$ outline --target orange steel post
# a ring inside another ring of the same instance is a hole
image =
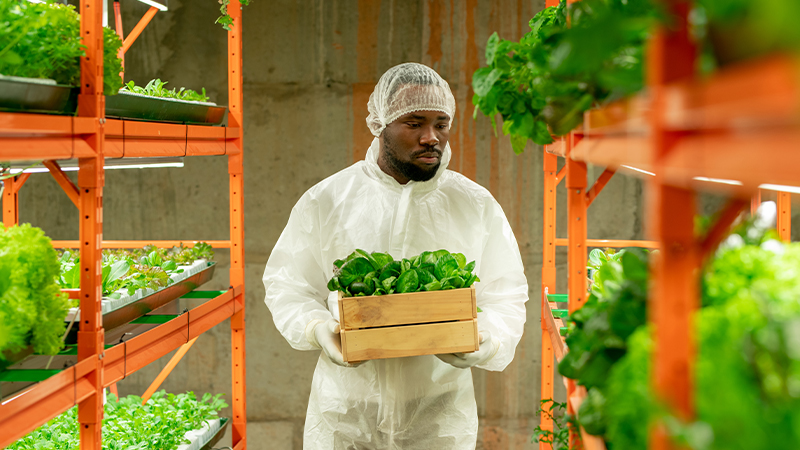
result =
[[[236,310],[231,318],[232,350],[232,447],[246,449],[246,398],[245,393],[246,383],[245,356],[244,261],[243,172],[242,157],[243,149],[242,126],[243,122],[242,65],[242,10],[238,0],[231,0],[227,10],[233,21],[231,29],[228,33],[228,60],[229,110],[228,127],[239,127],[240,132],[235,140],[236,153],[228,155],[229,186],[230,192],[230,224],[231,256],[230,284],[234,289],[238,289],[234,304]]]
[[[142,404],[144,405],[156,391],[171,372],[177,365],[183,357],[197,340],[197,336],[180,347],[156,378],[146,390],[142,397]]]
[[[663,0],[664,5],[674,16],[671,27],[660,27],[651,39],[648,51],[647,81],[653,97],[651,120],[651,142],[657,176],[650,182],[654,191],[655,235],[660,242],[661,251],[655,264],[653,285],[650,301],[650,320],[655,326],[655,342],[653,372],[653,381],[656,395],[683,420],[691,420],[694,414],[692,373],[695,354],[692,316],[699,304],[697,288],[698,247],[694,232],[695,197],[693,191],[664,185],[663,170],[659,170],[659,165],[674,147],[680,136],[665,127],[666,84],[695,75],[696,49],[689,36],[688,23],[689,2],[682,0]],[[651,449],[660,450],[678,449],[677,445],[669,439],[662,425],[656,425],[651,436]]]
[[[78,335],[78,362],[91,361],[92,368],[85,377],[93,389],[92,394],[79,402],[78,409],[81,449],[101,450],[102,441],[103,393],[103,370],[104,332],[102,324],[101,290],[102,194],[104,182],[103,163],[104,119],[103,73],[103,44],[102,23],[103,9],[101,0],[81,0],[80,5],[81,22],[79,30],[87,55],[81,58],[81,89],[78,101],[78,116],[92,118],[96,121],[95,131],[84,138],[91,149],[95,152],[95,156],[79,159],[78,185],[80,190],[80,235],[81,292],[80,297],[81,319]]]
[[[140,20],[128,36],[128,37],[124,39],[123,44],[120,50],[123,54],[126,53],[133,43],[138,37],[154,16],[158,12],[158,8],[154,7],[150,7],[149,9]]]
[[[789,242],[791,241],[791,194],[787,192],[777,192],[777,231],[782,241]]]
[[[586,239],[586,248],[622,248],[626,247],[649,248],[656,249],[660,247],[658,241],[638,240],[618,240],[596,239]],[[562,238],[558,238],[555,240],[557,248],[558,247],[568,246],[568,239]]]
[[[556,248],[555,244],[556,232],[556,190],[557,182],[556,175],[558,157],[545,151],[543,155],[544,186],[543,219],[543,244],[542,291],[555,292],[556,278],[556,267],[555,260]],[[540,400],[554,399],[554,357],[553,344],[547,329],[545,308],[547,299],[543,294],[541,310],[542,348],[541,391]],[[540,429],[553,431],[553,422],[549,415],[543,410],[540,420]],[[552,449],[552,445],[539,441],[540,450]]]
[[[587,293],[587,280],[586,273],[587,251],[586,247],[587,231],[586,221],[587,201],[586,191],[587,183],[587,167],[585,163],[573,160],[570,156],[571,149],[575,147],[581,137],[572,133],[566,143],[567,147],[566,168],[566,182],[568,209],[567,217],[568,221],[568,307],[570,315],[581,308],[586,301]],[[582,448],[580,435],[570,431],[570,449]],[[575,392],[576,386],[574,380],[567,380],[567,399],[571,398]],[[568,413],[573,416],[576,412],[568,400]]]
[[[11,177],[4,180],[3,179],[4,187],[2,199],[3,215],[3,222],[6,227],[10,227],[18,223],[18,193],[16,177]]]

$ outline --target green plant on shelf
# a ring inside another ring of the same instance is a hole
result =
[[[334,262],[334,275],[328,283],[328,289],[333,292],[341,291],[345,297],[356,296],[383,295],[424,291],[431,291],[467,288],[481,280],[473,272],[476,262],[467,263],[464,255],[460,253],[451,253],[446,250],[426,251],[409,259],[395,260],[390,254],[377,252],[369,253],[358,248],[345,259],[339,259]]]
[[[102,261],[102,297],[119,299],[121,295],[120,291],[127,290],[128,295],[134,295],[138,290],[163,288],[173,283],[171,275],[185,272],[178,266],[191,264],[198,260],[212,260],[214,253],[210,245],[204,242],[198,242],[192,247],[187,247],[181,244],[170,249],[160,249],[150,244],[140,249],[132,249],[104,250]],[[58,283],[62,289],[80,289],[80,259],[77,253],[66,250],[61,255],[59,259],[61,267]],[[74,307],[78,305],[77,299],[69,306]]]
[[[134,81],[130,81],[121,88],[119,92],[130,92],[160,98],[167,98],[188,101],[208,102],[209,98],[206,95],[205,87],[201,89],[201,93],[181,87],[178,91],[174,89],[169,90],[164,87],[168,82],[157,79],[153,79],[144,87],[136,86]]]
[[[59,275],[59,264],[57,254],[50,242],[41,229],[25,224],[7,228],[0,224],[0,368],[6,360],[5,352],[17,352],[30,345],[37,353],[54,354],[61,349],[61,337],[65,327],[64,320],[68,310],[67,296],[61,293],[56,281]]]
[[[120,399],[113,394],[108,395],[102,424],[103,442],[102,449],[108,450],[156,449],[165,450],[173,450],[182,444],[186,444],[190,441],[184,437],[187,432],[203,428],[206,421],[217,419],[219,411],[228,406],[222,399],[222,394],[213,395],[207,392],[199,401],[193,392],[178,394],[167,394],[164,390],[156,392],[143,406],[141,397],[131,395]],[[29,450],[33,449],[66,450],[78,449],[80,445],[78,425],[77,408],[73,407],[10,446],[6,450]]]
[[[85,47],[81,44],[80,33],[80,17],[72,6],[53,3],[35,3],[12,0],[0,0],[0,70],[0,74],[19,77],[52,79],[62,85],[80,86],[80,57],[85,56]],[[123,71],[121,61],[117,54],[122,42],[113,30],[103,27],[104,53],[103,61],[104,71],[104,95],[115,95],[123,83],[119,74]]]

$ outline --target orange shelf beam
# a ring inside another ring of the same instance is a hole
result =
[[[108,249],[132,249],[141,248],[147,245],[153,245],[159,248],[170,248],[182,244],[187,247],[192,247],[199,242],[205,242],[212,246],[212,248],[231,248],[231,241],[223,240],[209,240],[205,241],[197,240],[104,240],[101,244],[101,248]],[[53,240],[52,244],[54,248],[78,248],[80,245],[80,241],[66,240]]]
[[[640,240],[619,240],[597,239],[586,239],[586,248],[618,248],[633,247],[655,249],[659,248],[659,243],[656,241]],[[554,245],[562,247],[568,246],[568,239],[564,238],[557,238]]]

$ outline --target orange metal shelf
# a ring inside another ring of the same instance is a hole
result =
[[[104,156],[108,158],[139,157],[166,157],[239,154],[240,150],[233,142],[242,135],[239,127],[217,127],[197,125],[188,125],[115,119],[107,119],[103,125],[105,136]],[[17,160],[58,159],[68,159],[93,156],[94,152],[86,141],[100,127],[98,118],[16,113],[0,113],[0,160],[9,161]]]
[[[567,350],[567,349],[564,337],[560,335],[560,329],[565,326],[561,318],[556,318],[553,314],[552,310],[557,308],[556,303],[548,301],[546,290],[543,289],[542,300],[542,304],[544,308],[544,316],[542,319],[545,324],[546,330],[549,335],[553,350],[558,361],[560,362]]]
[[[242,286],[237,286],[164,324],[156,327],[134,338],[106,350],[103,355],[104,367],[104,387],[108,387],[158,359],[214,326],[231,317],[243,308]],[[93,359],[86,359],[38,384],[23,394],[0,405],[0,448],[4,448],[42,424],[83,400],[95,391],[85,378],[92,368]]]
[[[605,450],[606,448],[604,441],[599,437],[586,433],[582,426],[580,427],[581,441],[584,450]],[[568,400],[573,410],[578,411],[580,406],[587,396],[587,390],[582,386],[578,386]]]
[[[707,79],[673,83],[665,88],[664,118],[666,130],[681,133],[674,147],[656,167],[650,137],[651,101],[647,93],[586,113],[582,139],[570,152],[571,159],[616,168],[626,166],[639,170],[663,175],[665,183],[680,187],[704,188],[714,186],[709,184],[697,185],[696,177],[740,182],[739,192],[750,193],[761,184],[800,185],[800,151],[800,78],[800,59],[786,55],[779,55],[730,67]]]

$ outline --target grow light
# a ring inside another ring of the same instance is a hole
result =
[[[651,176],[655,176],[655,173],[650,172],[645,170],[630,166],[626,165],[621,165],[620,167],[626,168],[634,171],[646,174]]]
[[[777,191],[782,192],[787,192],[791,193],[800,194],[800,187],[796,186],[783,185],[769,184],[762,184],[758,186],[761,189]]]
[[[693,180],[700,181],[716,183],[723,184],[741,186],[744,184],[738,180],[720,179],[716,178],[700,177],[694,177]]]
[[[116,159],[106,159],[103,168],[107,170],[124,169],[169,168],[180,168],[184,167],[183,157],[166,157],[162,158],[138,158]],[[27,167],[31,164],[21,163],[16,163],[11,165],[10,171],[12,174],[27,173],[44,173],[50,171],[45,167]],[[58,161],[62,171],[75,171],[79,170],[78,161],[74,159],[72,160]]]
[[[152,0],[137,0],[140,2],[156,8],[160,10],[161,11],[167,11],[168,9],[167,5],[166,4],[166,0],[164,0],[163,4],[160,2]]]

